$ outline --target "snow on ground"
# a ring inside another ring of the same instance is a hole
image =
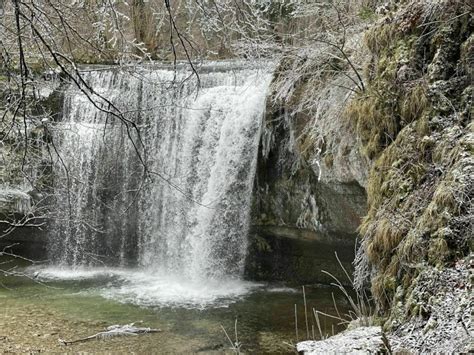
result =
[[[309,355],[313,354],[344,353],[358,354],[375,353],[382,351],[385,349],[382,337],[382,332],[381,327],[374,326],[372,327],[361,327],[354,330],[342,332],[325,340],[317,341],[305,341],[297,344],[297,351]]]

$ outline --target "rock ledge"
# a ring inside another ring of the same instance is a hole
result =
[[[297,349],[298,353],[307,355],[316,354],[339,353],[337,354],[346,353],[356,354],[359,353],[363,354],[370,353],[378,353],[384,350],[385,346],[383,340],[381,327],[375,326],[370,327],[362,327],[352,330],[343,332],[324,340],[318,341],[305,341],[297,344]]]

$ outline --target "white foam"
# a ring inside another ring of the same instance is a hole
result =
[[[296,289],[288,287],[269,287],[265,290],[268,292],[275,293],[297,293],[300,291]]]
[[[94,293],[105,298],[121,302],[150,307],[173,307],[201,309],[208,308],[225,307],[237,301],[254,290],[263,285],[231,278],[218,280],[206,279],[192,280],[158,271],[153,273],[138,269],[102,268],[74,268],[48,267],[40,269],[30,269],[38,279],[60,281],[79,281],[101,279],[100,285],[84,291],[89,294]],[[105,282],[104,278],[114,282]]]
[[[120,276],[121,272],[119,269],[105,268],[86,268],[82,267],[70,268],[66,268],[58,266],[49,266],[45,268],[30,268],[29,271],[34,272],[35,276],[36,277],[43,280],[62,281],[77,281],[96,278],[101,277],[107,277]]]

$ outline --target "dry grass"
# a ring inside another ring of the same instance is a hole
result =
[[[466,130],[460,140],[455,129],[445,133],[428,143],[420,137],[415,122],[402,130],[393,144],[383,151],[374,164],[370,174],[367,187],[369,210],[358,231],[364,236],[366,252],[371,264],[377,266],[377,276],[372,281],[372,292],[380,308],[388,309],[396,285],[408,285],[414,274],[412,268],[422,262],[437,266],[446,264],[458,253],[462,254],[466,247],[462,238],[456,237],[461,233],[458,228],[467,228],[461,226],[455,227],[456,220],[467,213],[472,196],[472,180],[463,173],[473,161],[469,154],[469,146],[464,140],[472,140]],[[442,150],[444,154],[436,162],[431,159],[430,151]],[[443,172],[439,177],[438,170]]]
[[[372,239],[372,244],[375,249],[392,253],[398,245],[406,232],[402,226],[397,226],[392,222],[386,218],[382,218],[377,224]],[[386,255],[383,253],[378,253],[376,254],[369,254],[370,259],[375,261],[379,261]]]
[[[401,118],[405,123],[410,123],[414,121],[419,119],[423,115],[424,111],[430,108],[430,104],[427,96],[426,89],[425,85],[419,84],[409,89],[403,96],[399,105]]]
[[[323,159],[325,164],[328,168],[331,168],[333,166],[334,162],[334,158],[333,154],[329,153],[325,155]]]
[[[358,134],[362,141],[363,150],[367,157],[374,159],[395,137],[398,132],[398,124],[396,116],[385,106],[385,101],[380,99],[379,93],[372,92],[360,96],[352,100],[348,105],[345,111],[345,116],[355,127]]]
[[[397,33],[396,26],[392,24],[383,24],[385,25],[375,26],[365,32],[364,37],[364,42],[368,49],[373,53],[377,55],[381,54],[382,51],[386,49],[391,45],[397,40]]]

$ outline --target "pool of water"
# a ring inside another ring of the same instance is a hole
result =
[[[340,313],[347,309],[347,302],[334,288],[320,285],[305,286],[308,314],[308,330],[306,329],[302,290],[298,288],[289,288],[281,284],[265,284],[231,280],[221,283],[200,283],[181,280],[170,275],[148,274],[139,270],[121,269],[92,269],[72,270],[19,265],[17,272],[23,272],[27,276],[7,276],[0,274],[0,351],[85,351],[183,353],[231,353],[229,341],[224,332],[223,327],[231,339],[235,340],[235,323],[237,319],[237,334],[243,353],[294,353],[290,345],[296,343],[295,316],[295,303],[297,307],[298,329],[298,340],[313,338],[313,324],[315,329],[315,339],[319,333],[311,311],[313,307],[326,313],[335,314],[332,298],[333,291]],[[64,349],[57,339],[72,340],[96,333],[113,324],[126,324],[136,322],[142,326],[162,329],[160,333],[92,341],[70,345],[70,349]],[[321,328],[326,335],[343,330],[336,319],[321,317]]]

